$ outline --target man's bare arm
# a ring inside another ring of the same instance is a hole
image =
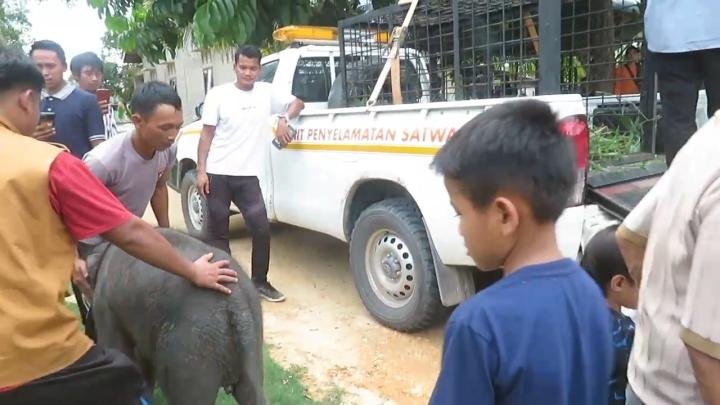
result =
[[[720,360],[702,352],[686,344],[691,362],[693,367],[695,376],[699,386],[701,394],[706,404],[711,405],[720,405]]]
[[[166,183],[168,178],[169,168],[163,174],[156,184],[155,190],[151,200],[151,206],[159,227],[166,228],[170,228],[169,219],[169,202],[167,185]]]
[[[148,224],[139,218],[133,216],[129,221],[103,234],[102,237],[119,247],[131,255],[149,264],[187,279],[198,286],[217,290],[229,294],[231,290],[221,284],[233,283],[237,282],[237,272],[227,268],[229,261],[209,262],[211,255],[206,255],[195,262],[191,262],[177,252],[162,235],[157,232]]]
[[[642,275],[642,268],[645,251],[645,245],[633,240],[628,239],[622,230],[622,226],[616,233],[616,238],[618,246],[628,268],[630,275],[637,284],[641,283]]]
[[[304,102],[297,98],[288,106],[287,114],[290,119],[296,118],[304,108],[305,106]]]
[[[203,125],[198,146],[198,172],[206,173],[206,167],[207,159],[212,141],[214,137],[215,133],[215,126],[207,125]]]
[[[206,170],[207,157],[215,134],[215,126],[204,125],[202,129],[198,146],[198,170],[197,174],[196,185],[200,193],[206,197],[210,194],[210,182]]]

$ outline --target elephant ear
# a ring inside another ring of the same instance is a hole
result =
[[[86,264],[88,273],[88,277],[90,285],[94,288],[96,284],[98,273],[103,260],[108,249],[112,245],[108,242],[104,242],[93,249],[91,253],[87,256],[86,260]]]

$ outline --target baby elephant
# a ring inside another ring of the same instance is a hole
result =
[[[182,278],[163,271],[134,258],[115,246],[110,246],[101,253],[88,257],[88,269],[91,281],[94,285],[93,314],[99,344],[123,351],[141,367],[150,389],[157,382],[171,405],[213,405],[220,387],[230,390],[239,404],[264,404],[262,343],[263,339],[262,313],[259,298],[250,280],[237,262],[225,253],[181,232],[159,228],[160,233],[188,259],[194,260],[209,252],[214,253],[213,260],[230,259],[230,267],[238,272],[239,283],[228,286],[233,290],[230,296],[210,290],[198,288]]]

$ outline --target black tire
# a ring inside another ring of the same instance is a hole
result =
[[[188,171],[183,177],[180,190],[182,209],[185,224],[189,234],[202,240],[208,240],[209,235],[208,228],[208,211],[207,200],[201,196],[198,202],[199,206],[197,211],[201,216],[202,220],[197,221],[197,226],[191,218],[189,198],[191,197],[191,193],[197,192],[196,183],[197,173],[194,169]]]
[[[357,289],[363,303],[372,316],[382,324],[398,331],[409,332],[423,330],[436,323],[448,310],[441,302],[431,249],[420,212],[413,202],[404,198],[396,198],[375,203],[362,212],[353,229],[350,244],[350,264]],[[367,270],[367,263],[371,260],[369,256],[383,255],[381,248],[390,251],[385,257],[390,257],[396,249],[402,258],[408,252],[411,262],[391,261],[388,267],[394,269],[393,264],[400,264],[399,269],[407,268],[409,263],[412,269],[402,273],[397,279],[386,274],[384,278],[394,288],[386,289],[379,286],[377,281],[371,280],[372,275],[385,270],[384,266],[374,267],[379,271]],[[404,284],[407,278],[413,278],[409,283],[413,286],[409,296],[399,292],[403,297],[393,296],[395,281]],[[388,305],[389,300],[394,306]]]

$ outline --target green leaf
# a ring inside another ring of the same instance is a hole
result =
[[[224,21],[227,21],[228,17],[229,17],[228,12],[229,11],[226,4],[224,0],[210,0],[213,4]]]
[[[244,42],[248,35],[253,29],[254,23],[254,15],[246,8],[241,11],[241,25],[239,25],[240,30],[242,33],[242,39],[239,39],[240,42]],[[240,24],[240,22],[237,23]]]
[[[236,11],[235,6],[234,0],[217,0],[223,2],[227,11],[228,17],[231,22],[232,23],[235,12]]]
[[[286,4],[281,5],[278,11],[279,14],[277,15],[279,22],[281,26],[288,25],[289,25],[291,21],[292,11],[292,7],[294,7],[290,4],[284,3]]]
[[[106,27],[112,31],[119,32],[123,32],[128,30],[129,26],[128,21],[125,17],[121,16],[108,16],[105,21]]]
[[[215,31],[224,25],[226,20],[226,16],[224,12],[221,8],[218,1],[211,0],[207,3],[209,12],[209,18],[211,26],[210,25],[211,30]]]
[[[107,3],[107,0],[88,0],[89,4],[90,5],[95,8],[98,9],[106,7]]]
[[[210,17],[207,2],[197,9],[195,16],[195,24],[199,31],[206,35],[211,31],[210,22]]]

